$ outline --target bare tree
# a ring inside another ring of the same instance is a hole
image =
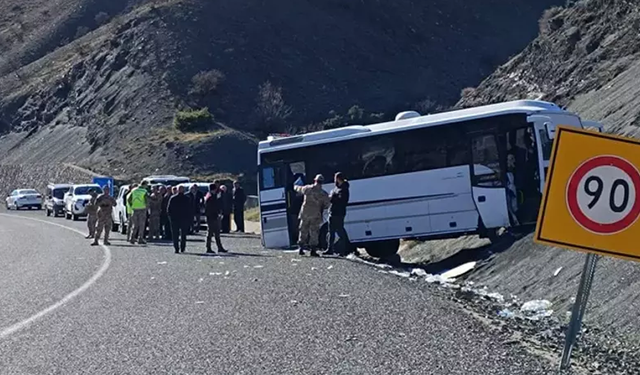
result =
[[[220,70],[212,69],[214,70],[204,71],[200,72],[193,76],[191,82],[192,83],[190,91],[191,94],[206,95],[212,93],[216,91],[220,83],[225,80],[225,76]]]
[[[281,87],[274,86],[271,82],[268,81],[260,85],[257,100],[257,112],[265,124],[272,125],[283,123],[292,113],[292,108],[285,104]]]

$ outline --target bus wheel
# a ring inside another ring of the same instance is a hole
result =
[[[488,229],[486,235],[486,236],[492,244],[495,244],[500,241],[500,237],[501,237],[499,233],[500,229]]]
[[[400,244],[400,239],[395,239],[393,240],[388,240],[372,242],[366,244],[365,249],[368,254],[373,257],[382,258],[388,258],[392,257],[397,254]]]

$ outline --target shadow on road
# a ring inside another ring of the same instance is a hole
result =
[[[240,253],[229,252],[227,253],[194,253],[186,251],[182,255],[194,256],[201,257],[229,257],[233,258],[238,257],[273,257],[272,255],[262,254]]]

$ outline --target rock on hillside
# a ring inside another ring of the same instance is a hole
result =
[[[453,104],[462,88],[476,83],[535,37],[538,14],[559,0],[527,1],[494,0],[482,2],[433,0],[425,3],[412,0],[347,2],[335,0],[305,0],[290,2],[175,0],[138,1],[54,0],[59,8],[50,8],[44,0],[1,0],[25,19],[24,28],[31,38],[9,40],[6,55],[11,60],[0,67],[0,132],[11,133],[0,139],[0,160],[73,161],[103,172],[117,174],[167,172],[202,174],[253,171],[255,144],[266,132],[291,128],[295,131],[330,118],[355,122],[370,121],[372,113],[392,117],[399,109],[414,108],[428,112],[438,105]],[[171,125],[177,109],[208,107],[212,115],[196,132],[177,132]],[[228,158],[224,144],[233,144],[235,154],[251,156]],[[10,15],[0,19],[0,32],[10,29]],[[74,38],[67,40],[69,30],[85,27]],[[98,14],[110,15],[102,20],[98,28]]]

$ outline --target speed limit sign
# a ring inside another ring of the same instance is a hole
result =
[[[566,198],[568,209],[575,221],[585,229],[597,234],[609,235],[620,232],[630,227],[637,219],[640,214],[640,199],[637,199],[637,190],[640,186],[640,174],[634,165],[621,157],[605,155],[592,158],[580,165],[570,178],[567,188],[567,194]]]
[[[568,127],[558,127],[536,230],[535,241],[544,244],[629,259],[640,260],[640,249],[637,245],[640,241],[640,145],[639,141]]]

